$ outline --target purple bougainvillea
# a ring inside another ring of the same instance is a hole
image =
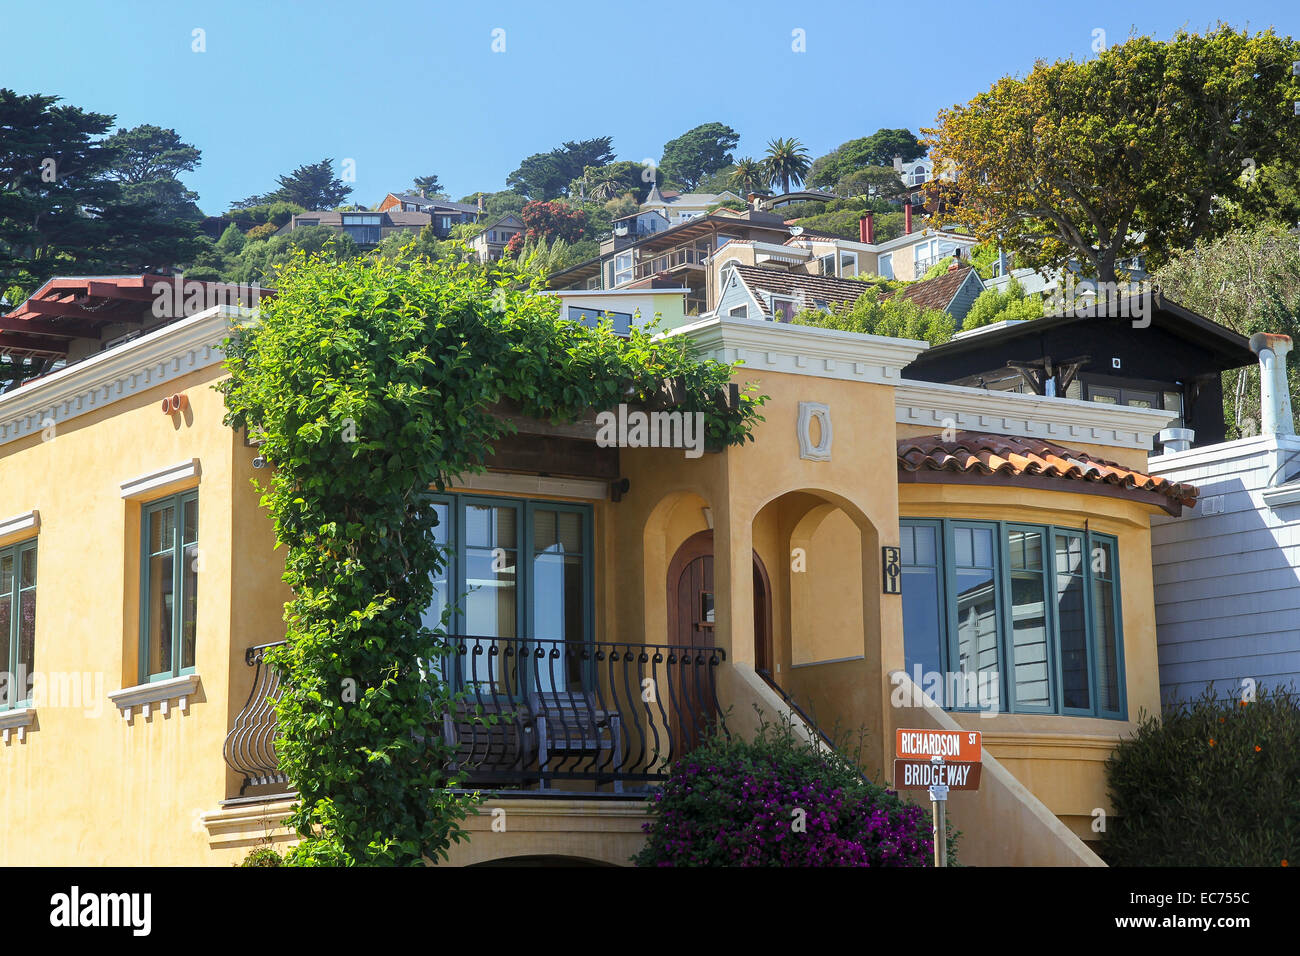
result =
[[[667,782],[650,797],[651,821],[644,826],[649,841],[633,861],[642,866],[927,866],[933,863],[933,847],[929,814],[924,808],[903,802],[896,793],[866,781],[846,762],[802,742],[790,728],[767,725],[754,740],[714,739],[676,763]]]

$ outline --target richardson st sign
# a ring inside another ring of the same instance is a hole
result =
[[[928,761],[937,756],[945,761],[979,763],[982,759],[981,733],[977,731],[948,731],[905,729],[896,730],[896,756],[903,759]]]

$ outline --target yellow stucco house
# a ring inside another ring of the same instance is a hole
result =
[[[1148,448],[1170,413],[908,381],[899,374],[926,343],[741,319],[712,318],[674,329],[770,396],[751,444],[718,452],[668,447],[601,447],[595,420],[559,427],[521,421],[517,443],[439,500],[452,560],[438,597],[464,593],[450,667],[463,687],[528,702],[531,721],[502,724],[489,738],[448,718],[445,732],[492,792],[451,861],[463,864],[542,857],[624,864],[643,842],[644,791],[700,733],[699,720],[720,715],[731,733],[750,733],[761,715],[866,732],[868,770],[888,780],[896,727],[968,728],[984,734],[981,790],[951,795],[950,810],[966,864],[1095,865],[1093,821],[1108,807],[1102,762],[1143,711],[1159,712],[1149,519],[1195,502],[1195,489],[1145,475]],[[0,863],[232,865],[259,843],[291,839],[279,824],[293,795],[274,765],[273,677],[261,652],[283,638],[281,559],[251,483],[261,464],[256,447],[222,424],[220,340],[251,312],[220,303],[174,319],[151,314],[151,277],[54,280],[8,318],[0,344],[9,354],[66,359],[66,366],[0,395],[0,596],[9,680],[0,711]]]

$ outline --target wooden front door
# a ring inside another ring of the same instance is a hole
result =
[[[668,605],[669,643],[687,648],[711,648],[717,646],[714,577],[713,532],[704,530],[683,543],[670,564],[668,578]],[[715,712],[716,700],[712,666],[689,662],[678,666],[671,691],[674,695],[673,740],[674,758],[699,745]],[[771,600],[766,571],[755,552],[753,574],[756,665],[762,670],[771,666]]]

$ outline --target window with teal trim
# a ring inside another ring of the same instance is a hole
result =
[[[34,655],[36,596],[36,541],[32,540],[0,549],[0,683],[0,709],[14,709],[30,705]]]
[[[1117,544],[1113,537],[1083,530],[1031,524],[945,519],[906,519],[901,522],[905,659],[909,676],[949,709],[1064,714],[1122,719],[1126,717]]]
[[[436,495],[432,498],[438,521],[434,539],[447,550],[446,566],[434,579],[434,598],[423,619],[426,626],[443,633],[469,638],[470,654],[448,658],[459,661],[459,672],[448,675],[456,685],[485,685],[501,680],[503,675],[486,673],[487,654],[473,655],[473,648],[509,639],[543,642],[548,649],[558,647],[558,642],[591,642],[594,614],[592,519],[590,506],[550,501],[466,495]],[[562,664],[540,668],[534,690],[547,691],[581,687],[584,681],[577,654],[558,657]]]
[[[195,657],[198,553],[198,523],[197,490],[172,496],[145,505],[142,510],[141,627],[141,681],[148,682],[194,673]]]

